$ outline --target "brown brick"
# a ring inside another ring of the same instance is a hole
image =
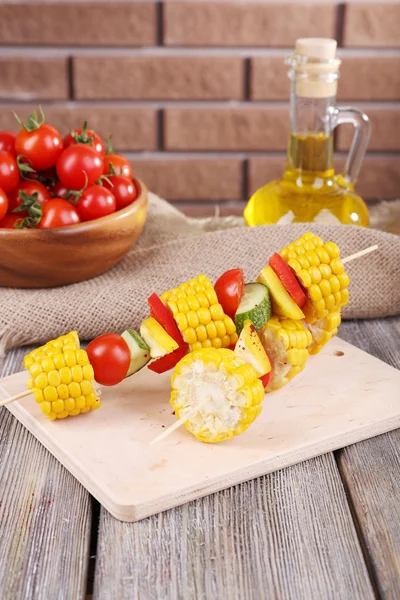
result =
[[[367,107],[365,111],[370,119],[371,123],[371,136],[368,148],[369,151],[375,150],[392,151],[400,150],[400,108]],[[342,150],[347,150],[350,146],[354,130],[352,125],[345,124],[338,127],[337,149]]]
[[[375,199],[389,199],[400,197],[400,156],[396,157],[376,156],[366,156],[364,161],[356,188],[358,193],[366,200]],[[285,164],[285,158],[283,154],[281,157],[255,157],[249,159],[249,186],[248,195],[249,197],[260,187],[273,180],[281,177]],[[345,163],[345,157],[340,155],[335,158],[335,168],[338,173],[343,171]]]
[[[290,82],[287,73],[288,69],[284,62],[284,56],[277,57],[252,57],[250,65],[250,97],[254,100],[289,100],[290,94]]]
[[[80,127],[86,119],[89,123],[89,127],[95,130],[106,139],[111,135],[114,147],[122,151],[155,150],[157,137],[156,126],[156,112],[149,108],[137,108],[123,107],[113,108],[85,106],[76,106],[60,107],[43,105],[46,121],[58,129],[63,135],[72,129]],[[12,110],[16,110],[21,119],[25,120],[30,111],[36,107],[23,105],[17,107],[13,106],[3,106],[0,112],[0,129],[18,130],[18,126],[12,114]]]
[[[346,6],[344,26],[344,46],[355,47],[353,46],[370,47],[396,47],[400,46],[400,4],[396,3],[375,3],[358,4],[352,3]]]
[[[166,149],[173,150],[212,150],[216,151],[267,150],[278,150],[286,148],[289,123],[288,110],[284,108],[257,108],[252,106],[237,108],[206,108],[192,109],[169,108],[165,110],[165,119],[164,132]]]
[[[67,59],[63,57],[53,58],[44,58],[12,57],[14,58],[0,57],[0,99],[27,100],[41,100],[45,99],[54,100],[62,100],[68,98],[68,82]]]
[[[356,191],[366,200],[388,200],[400,197],[400,156],[395,157],[391,156],[369,156],[367,155],[364,160],[356,186]],[[335,168],[338,173],[344,171],[345,161],[345,157],[338,156],[335,160]]]
[[[200,158],[178,159],[171,157],[164,158],[142,159],[133,162],[135,173],[146,183],[150,190],[171,201],[233,201],[241,199],[241,163],[240,159],[221,158],[215,159]]]
[[[112,7],[110,2],[76,2],[62,3],[54,1],[48,2],[30,2],[6,4],[0,4],[0,44],[42,45],[109,46],[132,46],[153,45],[156,40],[156,17],[155,4],[150,2],[112,2]]]
[[[338,88],[338,101],[359,100],[400,100],[400,57],[391,57],[367,56],[363,57],[342,57],[341,76]],[[283,62],[283,57],[255,57],[251,58],[250,81],[251,100],[289,100],[290,84],[287,74],[287,68]]]
[[[74,62],[74,87],[77,98],[86,99],[92,98],[107,99],[114,98],[125,99],[239,99],[243,97],[244,85],[243,81],[244,75],[243,60],[238,57],[207,57],[177,56],[117,57],[75,57]]]
[[[165,2],[164,7],[164,44],[172,46],[276,46],[292,46],[298,37],[330,37],[334,35],[336,9],[335,4],[315,4],[309,3],[293,4],[242,2]]]

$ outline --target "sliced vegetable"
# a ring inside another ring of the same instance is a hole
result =
[[[170,353],[177,349],[179,346],[178,344],[153,317],[148,317],[142,324],[140,328],[140,334],[150,349],[150,354],[151,358],[158,358]]]
[[[214,288],[219,302],[222,306],[225,313],[234,320],[234,318],[243,294],[244,284],[244,275],[242,269],[233,269],[227,271],[220,276],[215,283]]]
[[[121,336],[127,344],[130,352],[130,364],[126,376],[128,377],[142,369],[150,360],[150,349],[149,347],[139,333],[131,329],[127,329]]]
[[[271,306],[268,289],[265,284],[258,282],[260,283],[249,283],[244,286],[244,293],[235,316],[236,329],[239,334],[242,331],[245,321],[250,320],[254,325],[256,329],[262,328],[271,316]]]
[[[295,274],[285,261],[282,258],[278,253],[274,253],[270,259],[269,264],[275,273],[279,278],[282,284],[291,297],[301,309],[307,301],[307,297],[300,285]]]
[[[179,361],[187,354],[187,344],[182,345],[184,346],[179,346],[176,350],[150,363],[148,369],[158,374],[160,374],[170,370],[174,368]]]
[[[300,308],[290,296],[286,290],[278,277],[270,266],[268,266],[262,269],[257,280],[268,288],[271,296],[273,312],[277,315],[297,320],[304,319],[304,314]]]
[[[90,342],[87,347],[86,351],[94,371],[94,377],[97,382],[102,385],[109,386],[115,385],[122,381],[126,376],[131,362],[131,354],[127,342],[123,339],[121,335],[113,334],[103,334]]]
[[[250,320],[245,320],[241,333],[235,347],[235,353],[242,357],[245,361],[253,366],[259,378],[265,375],[271,371],[271,365],[269,359],[258,335],[255,327]]]
[[[173,316],[169,309],[165,306],[157,294],[154,293],[147,299],[150,307],[150,315],[157,320],[166,331],[179,345],[179,347],[171,353],[152,362],[148,368],[154,372],[161,374],[175,367],[176,364],[184,357],[188,350],[188,344],[184,341]]]

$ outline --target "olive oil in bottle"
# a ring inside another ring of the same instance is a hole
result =
[[[369,222],[368,211],[364,201],[354,191],[353,184],[359,171],[369,138],[369,124],[367,116],[353,108],[336,108],[336,90],[340,61],[335,58],[336,41],[316,38],[297,40],[296,52],[288,61],[291,68],[289,74],[292,84],[290,118],[291,126],[285,171],[281,179],[267,184],[258,190],[250,199],[244,212],[245,221],[249,225],[298,222],[342,223],[367,226]],[[348,158],[344,175],[335,176],[333,161],[333,129],[342,122],[352,122],[357,130]]]

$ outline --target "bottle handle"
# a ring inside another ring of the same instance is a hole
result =
[[[346,162],[344,172],[342,177],[346,183],[355,184],[366,152],[370,136],[370,122],[368,117],[364,112],[352,107],[336,107],[335,112],[335,126],[346,123],[351,123],[354,127],[354,133],[351,145]]]

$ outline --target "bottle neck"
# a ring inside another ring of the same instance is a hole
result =
[[[290,116],[290,136],[288,150],[286,171],[316,173],[320,176],[333,177],[333,133],[336,110],[336,95],[315,97],[302,95],[309,89],[304,81],[300,79],[298,74],[292,72],[291,81]]]

